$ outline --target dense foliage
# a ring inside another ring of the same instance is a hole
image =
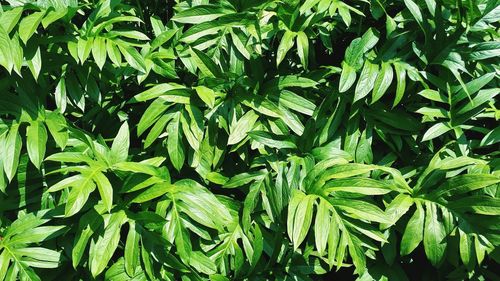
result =
[[[500,0],[294,0],[282,1],[260,0],[100,0],[0,0],[0,280],[322,280],[500,280],[493,270],[500,261],[500,133],[498,104],[500,52],[499,32]]]

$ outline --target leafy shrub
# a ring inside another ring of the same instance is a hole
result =
[[[333,280],[500,280],[492,270],[500,259],[500,178],[498,108],[500,43],[498,34],[500,11],[499,0],[451,1],[447,0],[359,1],[322,0],[288,1],[254,0],[99,1],[53,0],[6,0],[0,8],[0,280]]]

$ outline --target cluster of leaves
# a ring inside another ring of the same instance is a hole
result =
[[[500,57],[499,25],[500,1],[496,0],[288,0],[178,0],[174,1],[82,0],[1,0],[0,17],[0,280],[305,280],[339,278],[343,280],[500,280],[493,270],[500,260],[500,133],[498,104]]]

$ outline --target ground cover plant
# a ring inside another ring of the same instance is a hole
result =
[[[500,259],[500,175],[498,110],[500,46],[499,36],[500,0],[279,0],[101,0],[2,0],[0,8],[0,280],[361,280],[500,280],[497,270]]]

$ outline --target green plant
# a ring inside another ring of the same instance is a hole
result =
[[[500,280],[494,270],[500,260],[500,178],[498,108],[500,43],[498,34],[499,0],[352,1],[328,0],[283,1],[203,0],[149,1],[0,0],[0,280],[333,280]]]

